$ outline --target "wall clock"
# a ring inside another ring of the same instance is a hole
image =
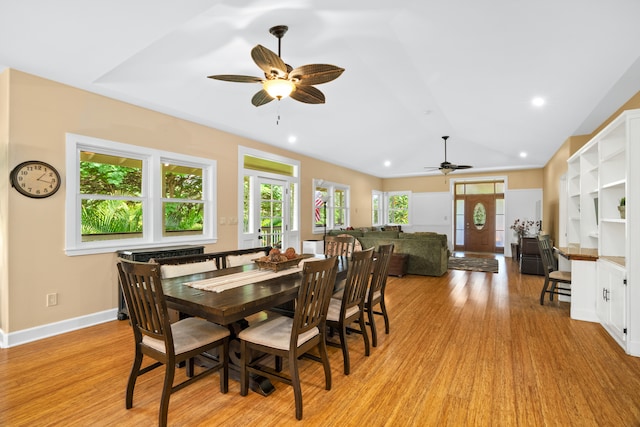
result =
[[[34,198],[43,198],[48,197],[54,194],[59,190],[61,183],[60,175],[54,167],[44,162],[33,160],[21,163],[14,168],[11,172],[10,178],[12,186],[23,195]]]

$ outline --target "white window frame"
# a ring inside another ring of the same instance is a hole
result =
[[[386,213],[385,206],[385,193],[381,191],[376,190],[372,190],[372,226],[376,227],[384,225],[385,211]],[[376,209],[374,202],[375,198],[378,198],[378,208]],[[376,211],[378,212],[378,220],[376,223],[374,220]]]
[[[372,226],[396,225],[405,226],[411,226],[412,222],[412,191],[404,191],[384,192],[373,190],[372,193]],[[389,213],[389,207],[390,205],[389,200],[391,196],[405,195],[408,196],[408,224],[398,224],[390,222],[389,219],[391,216]],[[379,205],[380,213],[379,217],[381,222],[373,225],[373,198],[377,196],[380,197],[380,207]]]
[[[412,201],[412,191],[395,191],[385,193],[385,225],[391,225],[410,226],[412,222],[412,211],[411,207]],[[392,217],[389,213],[390,206],[389,199],[393,196],[404,196],[405,194],[408,198],[408,203],[407,210],[408,208],[407,217],[407,224],[398,224],[392,222],[388,219]]]
[[[239,146],[238,151],[238,222],[238,243],[240,248],[253,247],[244,245],[248,236],[257,233],[253,226],[257,213],[254,209],[253,203],[250,203],[249,224],[249,230],[245,231],[243,223],[244,207],[244,179],[247,175],[251,181],[250,188],[253,193],[252,197],[259,197],[259,192],[256,186],[256,181],[259,177],[277,180],[285,182],[289,197],[289,201],[287,206],[291,212],[288,223],[285,226],[286,237],[288,246],[294,246],[293,239],[299,240],[300,226],[300,204],[299,200],[300,192],[300,174],[301,166],[298,160],[267,152],[242,146]],[[244,162],[247,155],[286,164],[293,166],[293,176],[284,175],[244,168]],[[260,244],[256,243],[253,246]]]
[[[312,224],[312,234],[323,234],[325,231],[325,225],[317,226],[315,218],[315,207],[316,190],[319,186],[327,189],[328,199],[326,203],[326,231],[337,229],[337,227],[334,223],[334,216],[335,207],[333,203],[336,191],[345,191],[345,205],[343,208],[345,212],[345,223],[343,226],[346,228],[350,223],[350,185],[335,183],[320,179],[313,179],[313,191],[311,200],[312,206],[311,212]]]
[[[124,249],[133,249],[181,244],[208,244],[217,242],[217,208],[215,195],[217,162],[214,160],[190,156],[75,134],[66,133],[66,144],[65,253],[70,256],[111,252]],[[81,232],[80,157],[80,151],[89,151],[116,156],[143,160],[142,197],[132,197],[131,200],[140,200],[143,205],[143,235],[139,238],[93,241],[83,242]],[[162,162],[198,168],[202,169],[202,193],[204,208],[203,231],[201,235],[163,236],[163,202],[168,200],[162,198],[162,182],[161,171]]]

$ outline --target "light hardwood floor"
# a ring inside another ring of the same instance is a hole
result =
[[[277,390],[267,398],[252,392],[241,398],[238,383],[231,380],[228,395],[219,394],[217,374],[172,395],[169,411],[169,426],[309,425],[314,426],[544,426],[640,426],[640,358],[627,356],[598,324],[571,320],[567,302],[540,306],[538,300],[542,277],[518,274],[515,262],[499,255],[499,274],[451,271],[439,278],[412,276],[389,279],[387,294],[392,333],[385,336],[381,319],[378,323],[379,344],[366,359],[360,335],[350,335],[351,375],[343,376],[341,350],[329,347],[334,388],[326,392],[321,365],[305,359],[300,363],[305,417],[300,423],[295,420],[292,388],[276,383]],[[0,351],[0,426],[147,426],[156,425],[163,372],[152,373],[139,380],[134,397],[134,409],[125,410],[124,392],[133,352],[131,331],[126,321],[113,322]]]

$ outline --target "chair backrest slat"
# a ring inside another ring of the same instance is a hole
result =
[[[354,252],[355,242],[355,237],[348,235],[344,235],[342,236],[325,236],[325,255],[330,256],[335,256],[345,258],[351,257]]]
[[[542,262],[544,270],[546,276],[550,272],[557,270],[555,258],[549,235],[539,235],[537,239]]]
[[[297,338],[300,334],[319,326],[326,316],[330,299],[332,294],[337,272],[337,258],[333,257],[325,260],[313,261],[306,262],[303,267],[303,275],[302,282],[299,288],[294,317],[291,340],[291,346],[297,345]]]
[[[375,259],[373,271],[367,299],[371,300],[376,292],[381,292],[385,285],[386,285],[391,258],[394,248],[394,244],[390,244],[386,245],[380,245],[374,257]]]
[[[127,305],[132,326],[140,333],[139,340],[145,335],[172,343],[171,331],[167,307],[162,288],[159,265],[154,263],[144,263],[125,260],[119,260],[118,267],[120,282]]]
[[[373,260],[373,255],[374,247],[354,253],[352,258],[349,262],[348,272],[343,295],[341,309],[343,313],[350,308],[363,303],[371,274],[371,268]]]

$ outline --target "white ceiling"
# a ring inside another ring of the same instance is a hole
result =
[[[426,175],[425,166],[437,166],[445,157],[441,136],[449,134],[448,161],[459,164],[471,164],[478,171],[542,167],[569,136],[589,133],[640,89],[640,2],[636,0],[541,0],[530,2],[514,0],[348,0],[27,0],[0,0],[0,68],[9,67],[163,112],[381,177]],[[250,49],[259,43],[277,53],[277,39],[267,31],[274,25],[289,25],[289,31],[282,40],[282,58],[293,67],[314,63],[330,63],[347,69],[339,79],[317,87],[326,94],[326,105],[310,105],[287,99],[255,108],[249,101],[260,85],[224,82],[205,78],[213,74],[262,75],[250,56]],[[535,95],[547,99],[541,109],[530,105]]]

